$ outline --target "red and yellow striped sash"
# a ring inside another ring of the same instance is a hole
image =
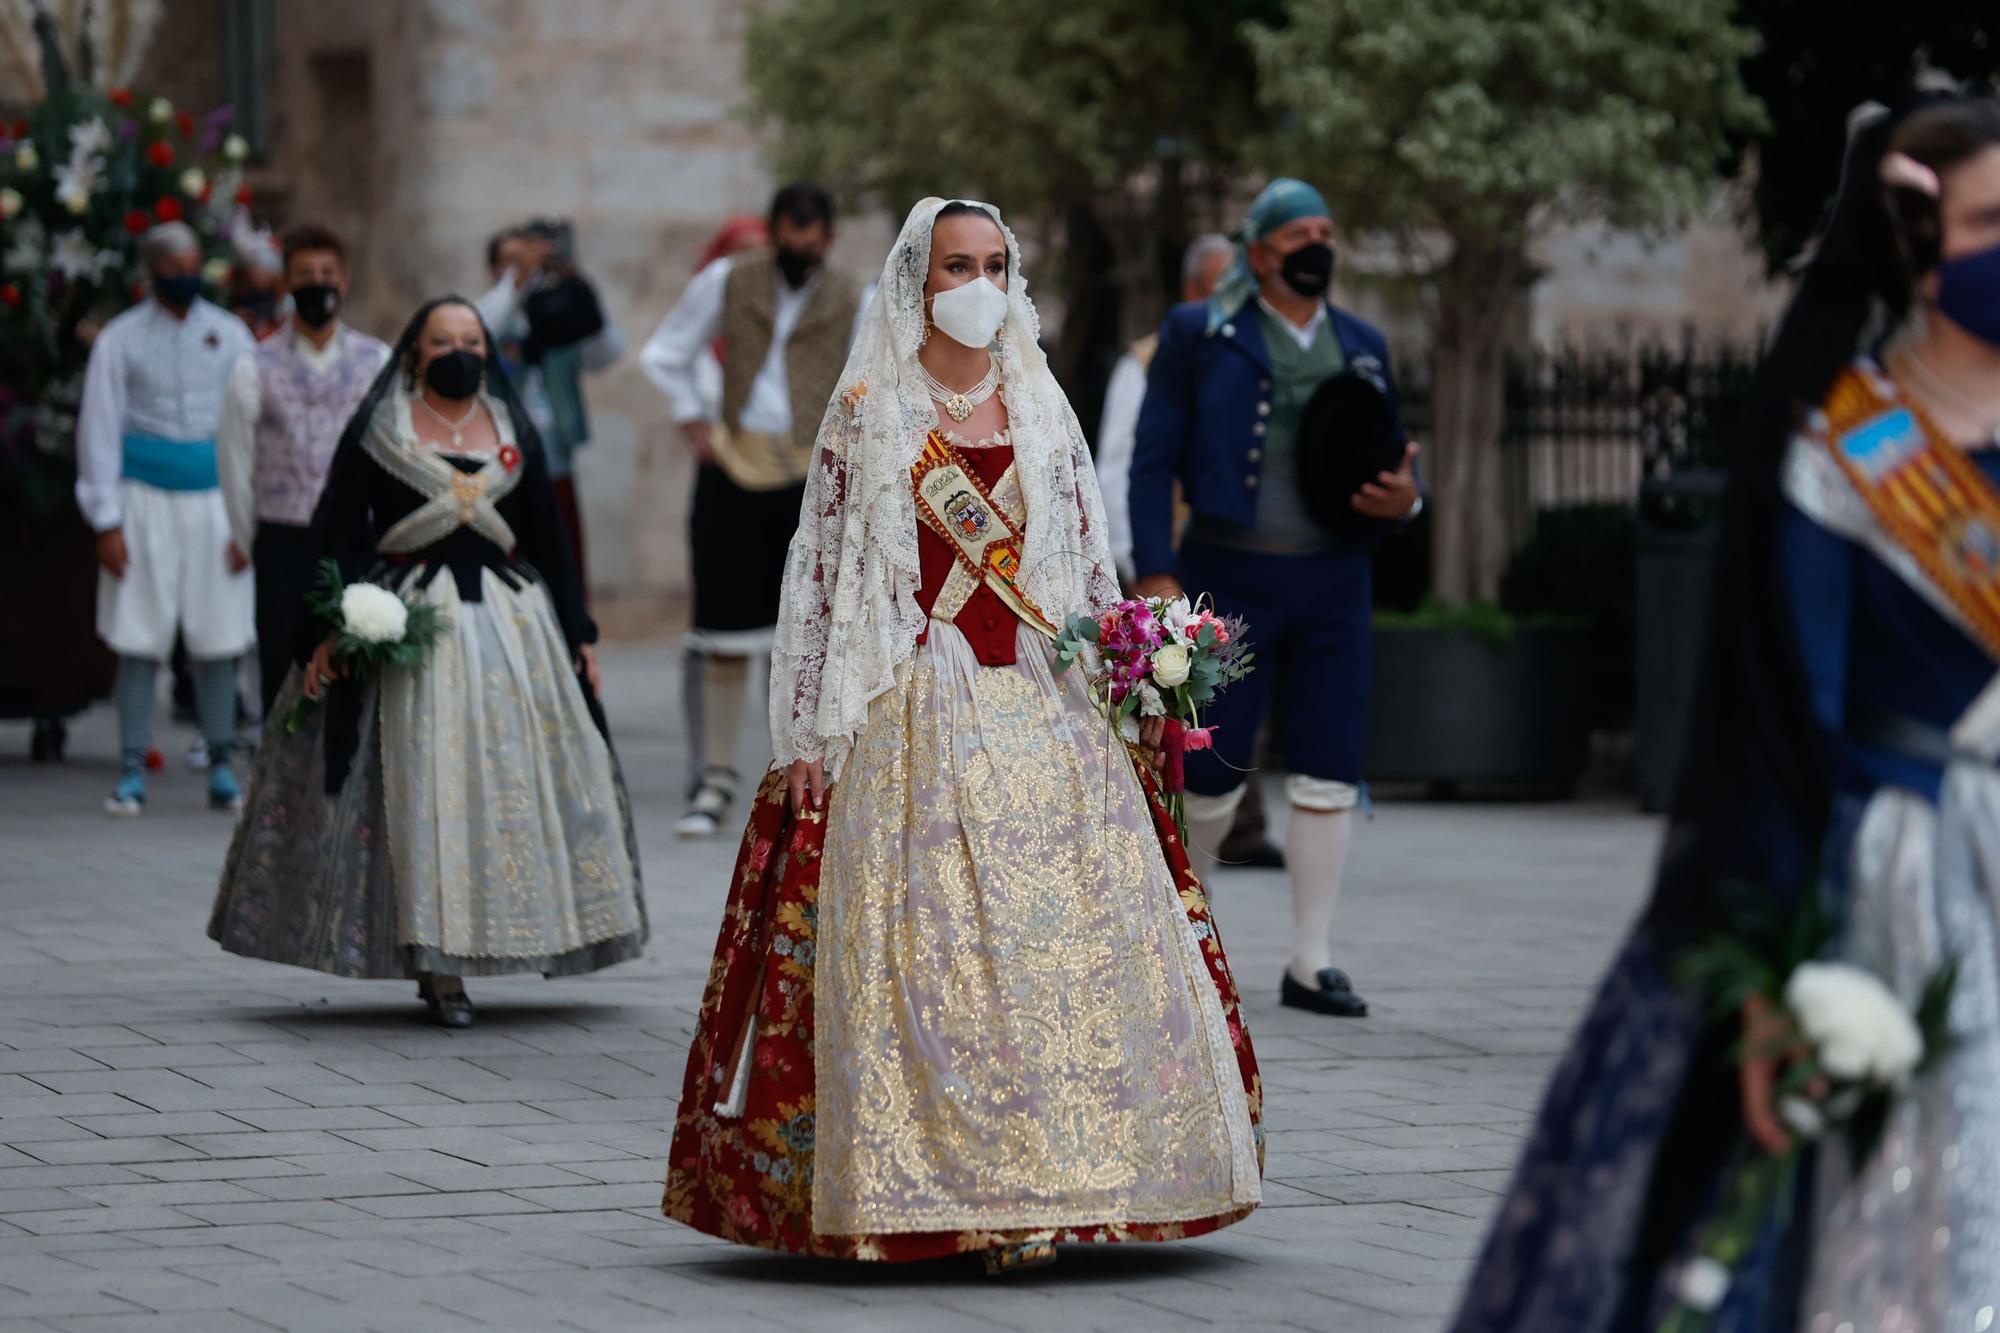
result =
[[[1924,574],[1961,615],[1972,634],[1993,657],[2000,660],[2000,493],[1963,451],[1946,438],[1920,406],[1889,397],[1870,373],[1849,367],[1835,383],[1822,410],[1826,421],[1825,444],[1883,530],[1916,562]]]

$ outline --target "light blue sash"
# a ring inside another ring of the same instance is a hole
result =
[[[122,476],[126,479],[167,491],[199,491],[216,489],[220,486],[214,440],[180,441],[137,433],[128,433],[123,438]]]

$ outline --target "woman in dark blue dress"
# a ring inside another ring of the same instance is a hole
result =
[[[1987,1330],[2000,1306],[2000,954],[1992,902],[2000,884],[2000,398],[2000,100],[1944,98],[1860,123],[1834,214],[1762,372],[1733,466],[1700,711],[1654,894],[1560,1067],[1454,1326],[1461,1333],[1653,1329],[1676,1300],[1676,1282],[1733,1164],[1789,1145],[1772,1103],[1770,1062],[1736,1060],[1742,1022],[1713,1023],[1671,978],[1677,953],[1714,932],[1783,917],[1805,894],[1817,894],[1838,924],[1836,955],[1876,974],[1907,999],[1949,958],[1961,968],[1949,1018],[1956,1045],[1902,1098],[1879,1147],[1857,1167],[1838,1149],[1807,1155],[1796,1194],[1731,1282],[1711,1326],[1729,1330]],[[1954,469],[1963,499],[1916,520],[1887,484],[1906,461],[1932,479]]]

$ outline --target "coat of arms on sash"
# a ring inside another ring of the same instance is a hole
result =
[[[948,519],[965,537],[975,539],[984,535],[990,526],[990,521],[984,506],[972,492],[961,489],[949,497],[945,506]]]

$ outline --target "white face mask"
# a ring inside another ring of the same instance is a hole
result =
[[[1005,320],[1008,309],[1008,297],[998,286],[983,275],[973,281],[940,293],[931,299],[933,322],[941,332],[965,346],[978,349],[990,346]]]

